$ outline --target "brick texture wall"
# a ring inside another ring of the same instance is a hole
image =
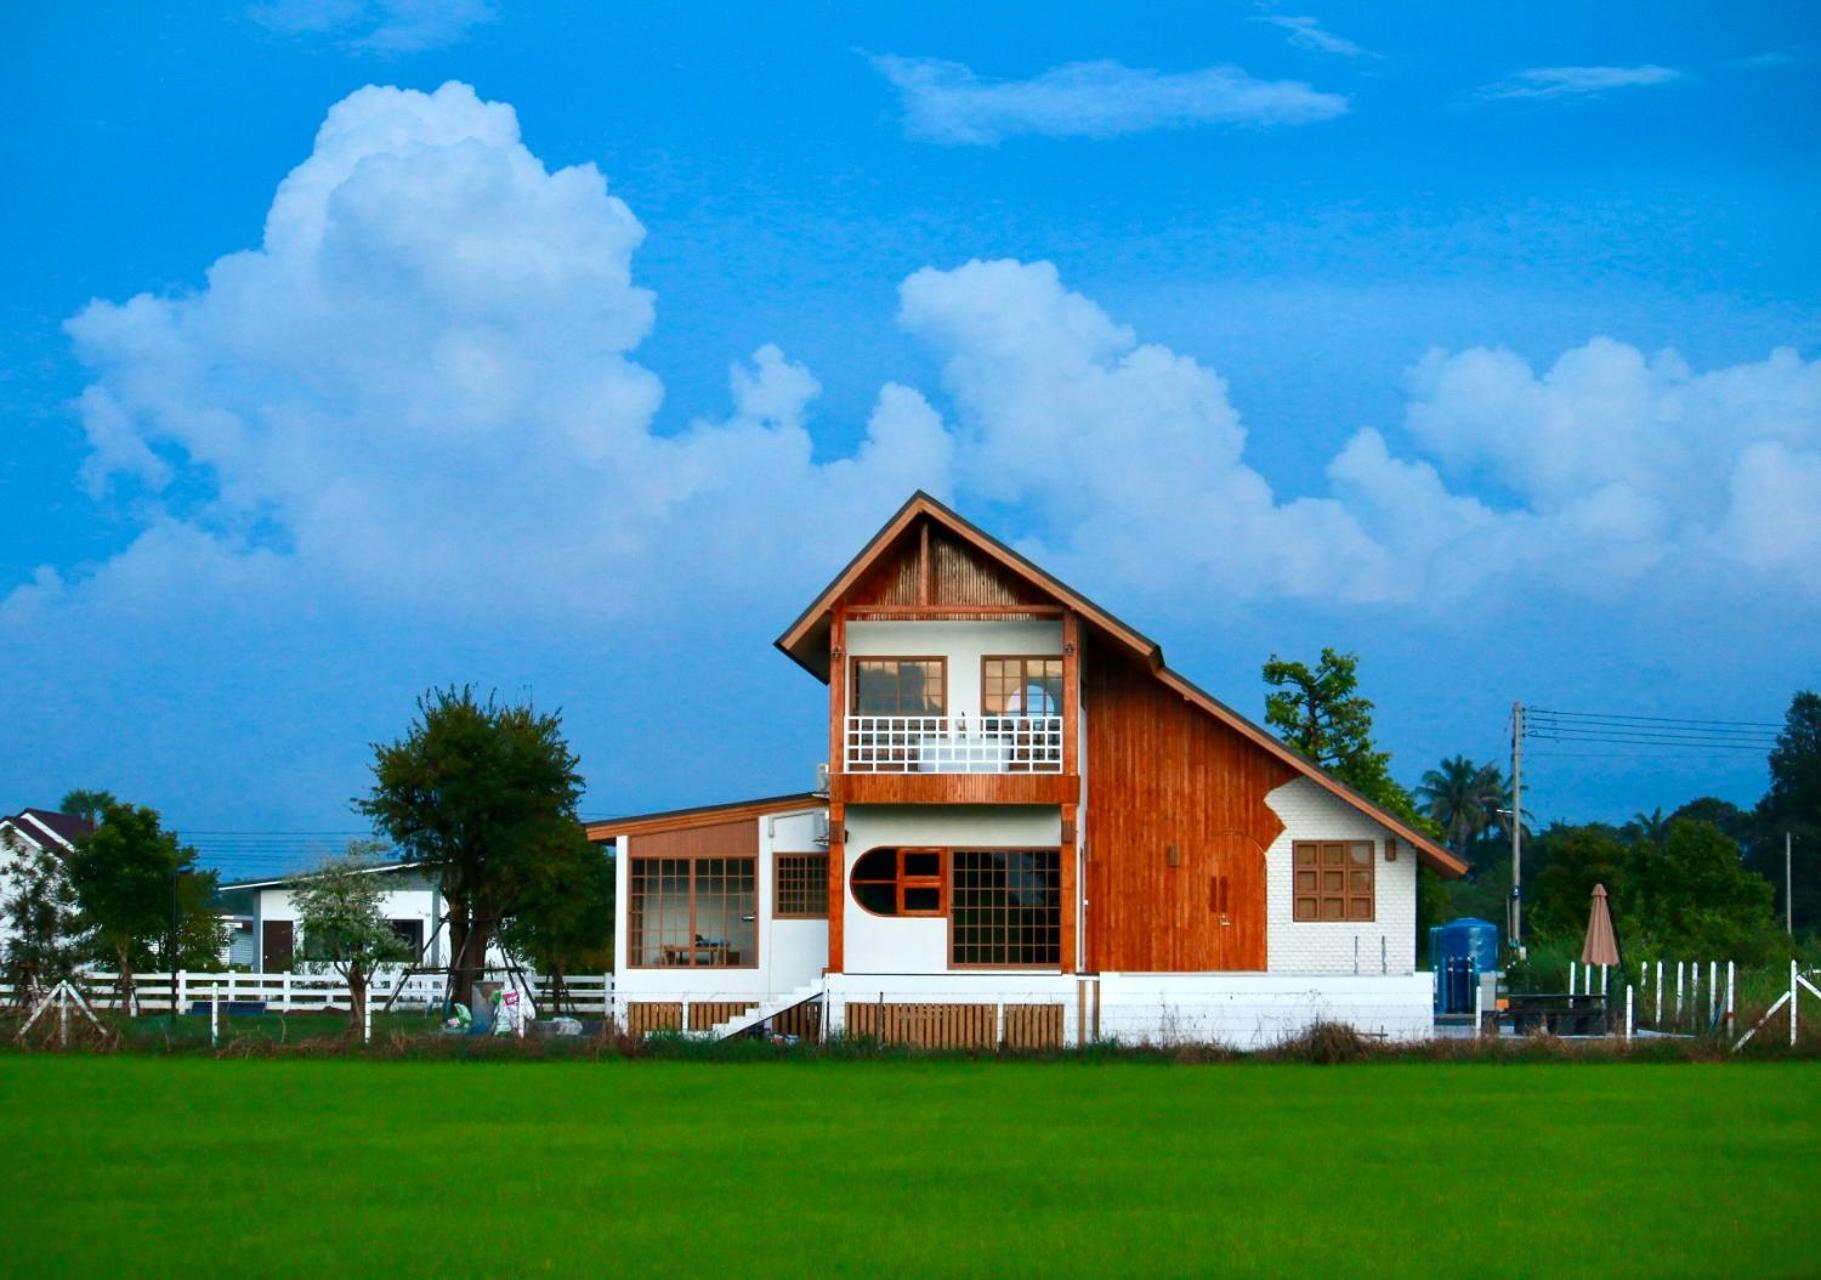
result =
[[[1266,799],[1286,827],[1267,851],[1267,971],[1274,973],[1343,974],[1410,974],[1415,968],[1416,857],[1406,843],[1400,843],[1395,862],[1385,861],[1387,831],[1307,778],[1298,778],[1273,790]],[[1375,847],[1376,918],[1370,922],[1298,922],[1293,919],[1292,842],[1300,840],[1371,840]]]

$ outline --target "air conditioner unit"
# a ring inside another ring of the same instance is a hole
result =
[[[818,844],[826,846],[830,840],[830,826],[827,811],[819,811],[814,816],[812,827],[814,841]]]
[[[825,762],[817,763],[813,794],[820,796],[826,796],[829,792],[829,765]]]

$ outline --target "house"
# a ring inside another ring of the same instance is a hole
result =
[[[28,807],[13,815],[0,818],[0,896],[5,896],[12,867],[21,860],[47,850],[60,858],[73,851],[78,840],[93,830],[93,823],[85,818],[50,810]],[[0,912],[0,953],[15,936],[9,922]]]
[[[617,864],[616,1011],[633,1030],[671,1025],[728,1035],[764,1021],[941,1044],[1207,1040],[1254,1048],[1330,1018],[1394,1039],[1427,1036],[1431,1025],[1431,978],[1415,969],[1417,868],[1463,874],[1453,854],[1334,779],[1165,664],[1160,645],[925,494],[915,494],[775,642],[784,654],[828,687],[826,777],[813,792],[590,823],[590,838],[613,846]]]
[[[289,972],[302,953],[294,891],[309,878],[309,873],[230,882],[220,885],[214,904],[228,933],[222,956],[224,964],[267,973]],[[436,968],[447,962],[448,938],[437,926],[445,911],[436,875],[415,863],[387,863],[363,869],[359,874],[385,877],[381,911],[408,951],[421,967]]]

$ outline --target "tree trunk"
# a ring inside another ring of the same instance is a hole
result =
[[[121,1008],[131,1015],[137,1014],[136,999],[136,987],[131,969],[130,954],[127,948],[120,947],[116,949],[117,963],[117,988]],[[177,996],[177,987],[173,969],[171,983],[171,1002],[174,1012]]]
[[[344,975],[350,989],[350,1031],[358,1036],[363,1025],[367,996],[368,978],[363,966],[357,962],[350,965]]]

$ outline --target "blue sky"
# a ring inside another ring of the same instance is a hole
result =
[[[1383,738],[1408,781],[1443,753],[1495,754],[1511,701],[1603,712],[1774,721],[1821,656],[1821,241],[1815,237],[1821,32],[1800,5],[1160,6],[1112,15],[1056,6],[678,7],[279,0],[244,7],[34,6],[9,17],[0,60],[0,207],[0,664],[15,728],[0,774],[10,804],[47,803],[75,784],[113,787],[197,833],[350,831],[370,741],[399,733],[425,686],[459,680],[561,706],[589,777],[588,815],[795,789],[820,755],[816,686],[769,642],[910,487],[925,485],[1160,637],[1178,668],[1256,716],[1266,655],[1357,650]],[[1612,818],[1712,792],[1749,804],[1764,785],[1759,760],[1537,757],[1533,805],[1545,816]],[[310,843],[197,836],[230,870]]]

